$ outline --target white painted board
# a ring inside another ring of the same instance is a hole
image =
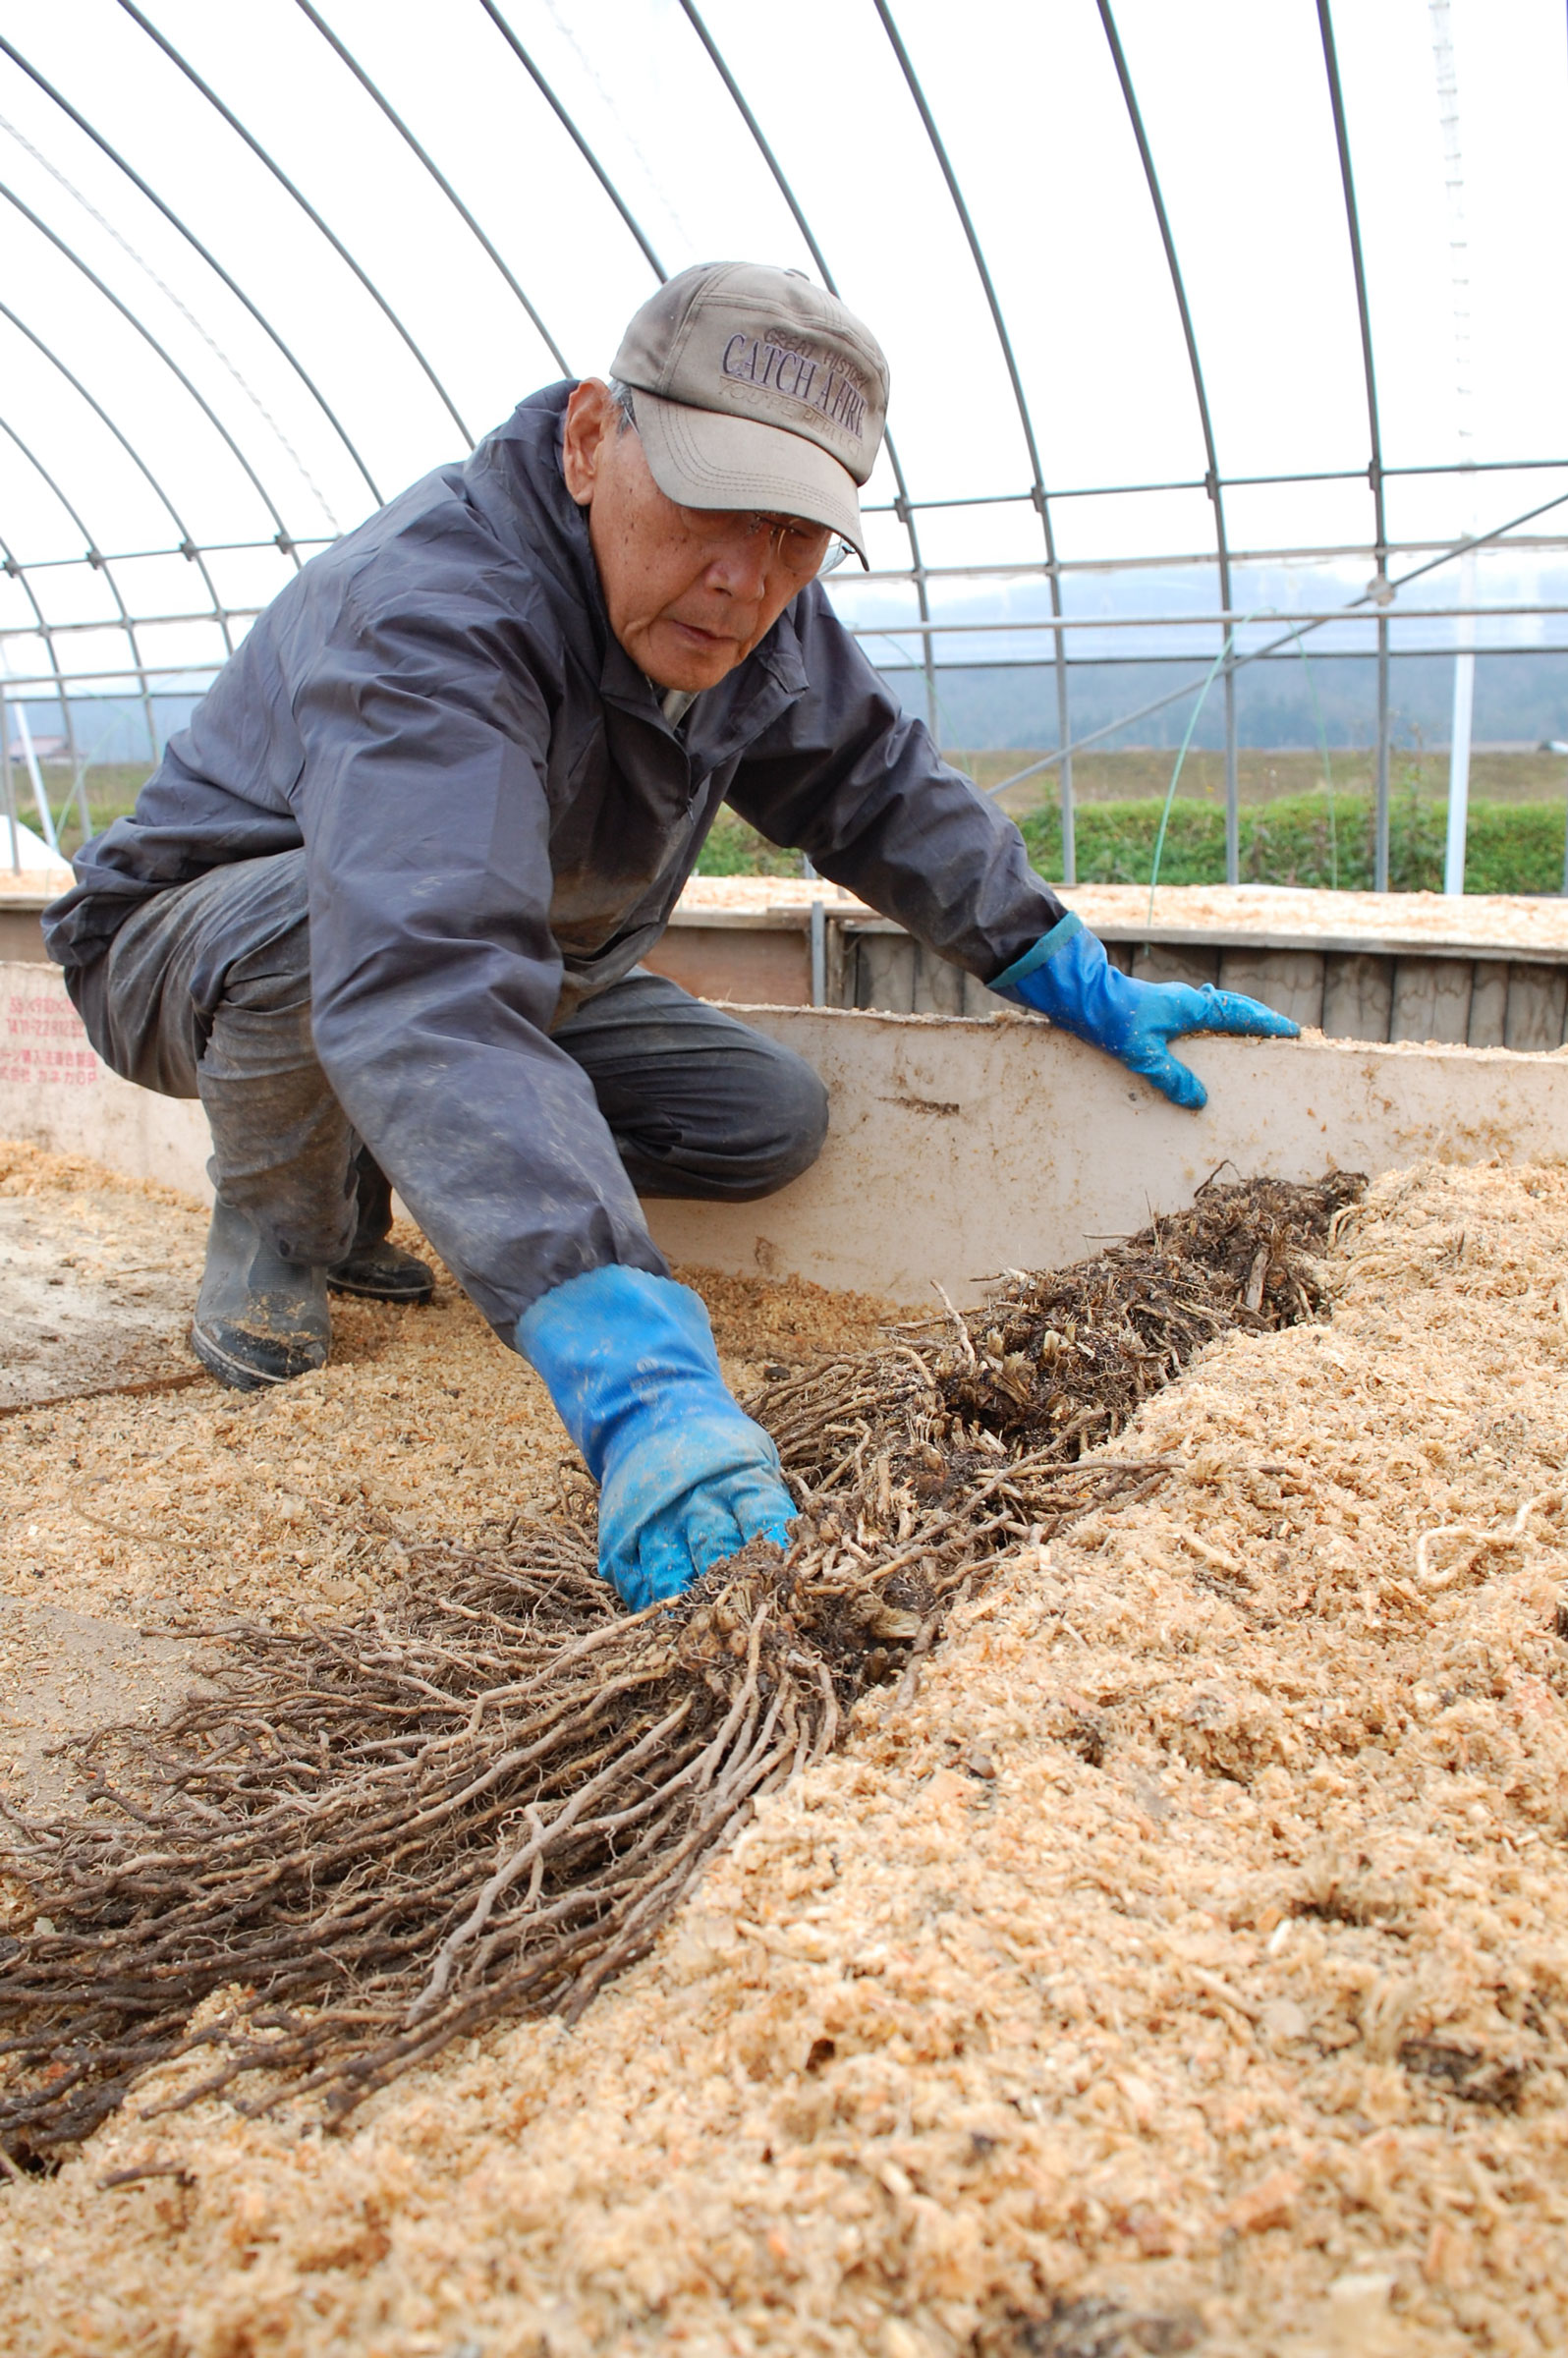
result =
[[[833,1122],[818,1165],[776,1197],[745,1206],[650,1203],[651,1230],[671,1259],[742,1274],[797,1275],[928,1305],[934,1278],[958,1299],[974,1299],[979,1281],[1007,1265],[1046,1265],[1080,1258],[1099,1237],[1141,1229],[1154,1213],[1178,1208],[1216,1166],[1305,1180],[1332,1167],[1379,1171],[1427,1160],[1528,1162],[1568,1160],[1568,1057],[1305,1038],[1293,1043],[1202,1039],[1183,1047],[1210,1090],[1209,1107],[1197,1116],[1180,1112],[1095,1051],[1027,1016],[986,1021],[804,1009],[744,1009],[744,1019],[807,1056],[827,1082]],[[205,1124],[198,1104],[159,1098],[117,1080],[93,1056],[56,972],[31,965],[0,966],[0,1136],[22,1138],[207,1197]]]

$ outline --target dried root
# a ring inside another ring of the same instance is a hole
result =
[[[34,2158],[85,2137],[147,2070],[202,2048],[212,2061],[166,2104],[184,2105],[244,2081],[244,2110],[315,2091],[333,2119],[452,2040],[508,2013],[579,2015],[604,1982],[646,1949],[702,1865],[754,1801],[834,1747],[858,1696],[913,1672],[952,1603],[1017,1545],[1047,1537],[1093,1505],[1144,1493],[1163,1469],[1129,1456],[1088,1455],[1214,1333],[1287,1323],[1318,1308],[1311,1260],[1360,1182],[1204,1188],[1190,1210],[1072,1270],[1008,1277],[981,1312],[897,1331],[885,1347],[769,1386],[747,1405],[773,1432],[803,1510],[789,1554],[757,1543],[673,1603],[628,1618],[596,1576],[590,1516],[580,1495],[549,1521],[517,1523],[497,1554],[428,1546],[397,1599],[355,1622],[283,1631],[252,1621],[233,1627],[220,1694],[193,1700],[162,1729],[98,1738],[99,1777],[75,1815],[19,1825],[11,1864],[34,1893],[37,1921],[0,1962],[0,2152]]]

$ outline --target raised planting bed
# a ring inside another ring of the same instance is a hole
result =
[[[1568,1768],[1563,1585],[1568,1183],[1560,1168],[1390,1174],[1300,1248],[1261,1200],[1215,1254],[1181,1220],[1078,1272],[1010,1280],[980,1316],[884,1336],[871,1302],[702,1276],[731,1378],[756,1393],[808,1493],[810,1612],[785,1632],[759,1564],[675,1617],[704,1702],[760,1703],[753,1764],[776,1758],[772,1698],[793,1677],[807,1741],[658,1930],[582,2012],[480,2021],[321,2134],[332,2088],[281,2069],[292,2050],[354,2068],[391,1985],[322,1941],[320,1966],[360,1974],[358,2022],[282,2006],[237,2080],[201,2095],[267,1968],[250,1957],[193,2026],[212,2042],[166,2054],[77,2146],[0,2188],[0,2339],[34,2358],[100,2350],[617,2354],[631,2347],[885,2358],[1376,2352],[1399,2358],[1562,2346],[1568,2324],[1559,2180],[1568,2027],[1560,1861]],[[543,1600],[544,1543],[582,1558],[585,1497],[534,1380],[448,1289],[431,1313],[352,1308],[342,1359],[273,1399],[191,1391],[84,1401],[10,1420],[0,1471],[0,1588],[30,1633],[7,1690],[11,1716],[40,1682],[39,1567],[59,1610],[250,1660],[255,1710],[215,1717],[194,1780],[157,1784],[158,1741],[99,1745],[55,1812],[96,1831],[48,1909],[9,1885],[10,1978],[68,1954],[90,1879],[135,1845],[124,1907],[97,1926],[123,1941],[178,1851],[83,1787],[104,1771],[137,1805],[190,1817],[196,1860],[226,1871],[229,1821],[277,1811],[280,1866],[353,1778],[496,1736],[507,1758],[526,1710],[484,1656],[581,1618],[572,1646],[614,1625],[564,1556]],[[128,1974],[40,2084],[52,2104],[127,2003],[150,2020],[201,1949],[176,1926],[144,1986]],[[113,1179],[14,1155],[6,1189],[93,1193],[113,1220]],[[437,1840],[440,1863],[492,1873],[532,1837],[520,1809],[472,1848]],[[335,1890],[332,1862],[278,1925],[283,1958]],[[350,1888],[406,1905],[412,1851]],[[609,1737],[654,1693],[599,1690]],[[547,1905],[565,1843],[535,1889],[516,1877],[514,1904]],[[839,1725],[807,1669],[823,1642]],[[82,1952],[78,2001],[110,1951]],[[638,1819],[612,1837],[634,1872]]]

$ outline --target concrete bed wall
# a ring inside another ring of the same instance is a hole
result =
[[[1457,946],[1435,945],[1429,953],[1408,949],[1291,946],[1222,936],[1179,942],[1125,936],[1102,927],[1109,957],[1124,971],[1150,982],[1178,981],[1241,991],[1334,1038],[1376,1042],[1416,1041],[1551,1052],[1568,1037],[1568,964],[1500,951],[1484,957]],[[841,1001],[860,1008],[971,1015],[990,1012],[984,987],[892,926],[845,926]],[[790,999],[810,997],[807,990],[793,990]]]
[[[1427,945],[1372,940],[1309,941],[1260,937],[1242,927],[1142,929],[1111,922],[1098,927],[1113,963],[1142,979],[1214,983],[1252,995],[1333,1038],[1379,1042],[1412,1040],[1551,1053],[1568,1040],[1568,949],[1483,950],[1460,939]],[[679,908],[646,964],[701,996],[754,1005],[810,1006],[812,993],[809,908],[794,904],[762,909]],[[997,1005],[981,984],[886,920],[852,918],[828,911],[824,923],[824,1003],[883,1012],[989,1017]],[[45,900],[0,902],[0,960],[46,960],[37,919]]]
[[[1568,1057],[1306,1039],[1294,1043],[1200,1039],[1183,1050],[1211,1090],[1204,1114],[1184,1115],[1096,1052],[1030,1018],[988,1020],[768,1007],[738,1009],[748,1022],[804,1054],[825,1078],[834,1110],[831,1133],[819,1164],[779,1196],[747,1206],[648,1205],[651,1230],[671,1259],[744,1274],[798,1275],[928,1306],[933,1279],[964,1300],[1000,1267],[1070,1262],[1102,1236],[1135,1230],[1182,1204],[1216,1166],[1309,1180],[1330,1166],[1375,1172],[1424,1160],[1516,1162],[1568,1159]],[[205,1124],[197,1104],[157,1098],[116,1079],[91,1052],[56,971],[29,964],[0,966],[0,1133],[207,1197]]]

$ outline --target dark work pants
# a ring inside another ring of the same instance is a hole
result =
[[[316,1058],[310,1029],[310,981],[304,853],[294,852],[225,867],[147,901],[122,926],[103,957],[72,982],[91,1042],[116,1073],[167,1095],[201,1098],[213,1139],[210,1176],[219,1198],[251,1218],[286,1261],[325,1267],[384,1236],[390,1217],[388,1185],[336,1100]],[[552,1038],[587,1073],[631,1182],[641,1195],[742,1201],[768,1195],[811,1166],[824,1139],[828,1110],[821,1081],[804,1060],[664,980],[638,970],[583,1006]]]

